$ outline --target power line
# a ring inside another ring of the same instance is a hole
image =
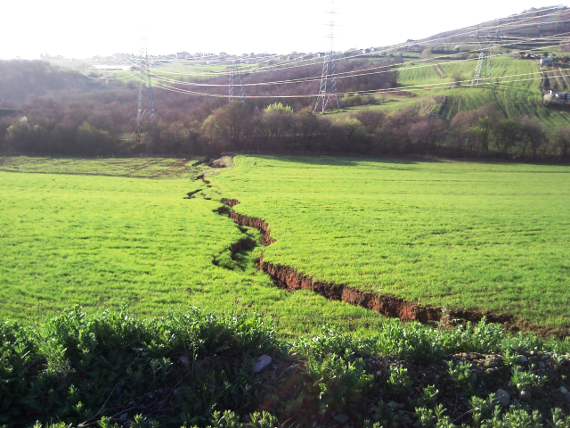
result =
[[[484,34],[478,30],[475,36],[479,44],[480,52],[473,80],[472,81],[473,86],[479,86],[481,77],[483,62],[486,63],[484,75],[485,80],[491,80],[491,57],[490,50],[491,48],[498,38],[499,29],[495,29],[497,31]]]
[[[520,27],[537,25],[533,23],[527,24],[522,24],[522,22],[535,20],[566,12],[570,12],[570,10],[563,9],[559,6],[549,8],[539,11],[542,12],[556,10],[556,12],[542,15],[537,15],[521,19],[515,22],[510,22],[493,26],[484,27],[488,30],[512,27]],[[354,58],[385,53],[406,47],[409,43],[403,43],[386,49],[380,49],[372,53],[361,53],[354,55],[346,56],[347,53],[356,52],[361,52],[360,49],[343,52],[343,59],[352,59]],[[452,34],[435,38],[427,39],[423,41],[416,42],[415,45],[433,44],[434,42],[448,38],[470,35],[476,32],[477,28],[473,30],[458,34]],[[174,74],[186,76],[218,76],[231,74],[231,72],[227,71],[225,72],[191,73],[170,72],[166,74]],[[267,69],[278,68],[287,63],[281,63],[264,67],[260,67],[250,71],[257,73],[267,71]],[[536,12],[526,12],[520,14],[514,15],[507,18],[500,18],[489,22],[495,22],[504,19],[514,19]],[[281,70],[303,67],[315,64],[309,63],[290,67],[280,68]],[[313,62],[314,58],[302,61]],[[557,22],[549,22],[550,25]],[[294,60],[289,63],[297,62]],[[558,21],[561,22],[568,22],[566,21]]]
[[[329,28],[330,50],[324,57],[319,94],[316,101],[313,113],[317,111],[319,104],[321,105],[321,114],[323,114],[329,101],[336,101],[337,110],[340,110],[340,104],[338,94],[336,76],[336,66],[334,46],[334,14],[334,0],[331,3],[331,20],[329,23]]]
[[[336,73],[338,79],[350,78],[374,75],[393,71],[393,65],[379,67],[385,70],[368,72],[368,70],[355,70],[354,72],[361,72],[360,74],[352,75],[347,75],[352,72]],[[168,83],[188,86],[211,87],[227,87],[227,85],[221,84],[202,84],[190,82],[183,82],[176,80],[162,77],[154,74],[155,79],[161,81]],[[283,84],[291,84],[315,81],[318,79],[317,78],[306,78],[281,81],[253,83],[243,85],[248,87],[259,86],[263,86]],[[414,70],[433,66],[432,61],[426,64],[414,67],[398,67],[397,70],[402,71]],[[416,62],[427,62],[436,59],[445,59],[451,56],[458,55],[454,53],[433,58],[424,59]],[[448,61],[445,64],[452,64],[471,61],[475,59],[461,59]],[[540,48],[532,49],[529,51],[553,47],[554,45],[543,46]],[[500,54],[490,55],[493,57],[505,56],[506,54]],[[561,35],[570,34],[569,32],[553,36],[557,38]],[[519,41],[519,43],[524,43],[535,39],[529,39],[525,41]],[[466,53],[472,53],[477,52],[477,50],[474,50]],[[277,96],[267,95],[268,98]],[[514,44],[509,42],[508,45]],[[460,53],[465,55],[465,52]],[[368,69],[373,70],[378,68]],[[498,46],[504,46],[499,44]]]
[[[239,62],[235,61],[233,66],[231,67],[232,71],[229,78],[230,83],[229,86],[229,102],[232,102],[234,97],[234,86],[236,86],[235,80],[237,76],[238,81],[238,85],[240,91],[239,102],[245,102],[245,94],[241,71],[240,72],[239,66]]]
[[[444,82],[440,83],[423,85],[411,85],[387,89],[378,89],[363,91],[348,92],[339,94],[340,95],[371,94],[381,94],[398,93],[404,91],[422,91],[439,88],[445,85],[449,85],[450,82]],[[542,73],[539,71],[537,72],[509,75],[496,78],[496,82],[482,82],[480,86],[487,86],[492,85],[496,86],[519,82],[542,80],[542,75],[534,77],[530,77],[519,79],[498,81],[501,79],[509,79],[515,77],[530,76]],[[220,94],[206,94],[163,85],[159,83],[158,86],[166,90],[183,94],[220,98],[226,97]],[[307,95],[269,95],[247,96],[247,98],[263,99],[266,98],[310,98],[317,96],[313,94]],[[562,74],[555,76],[549,76],[553,78],[558,77],[570,77],[570,74]],[[459,83],[469,83],[472,79],[456,82]]]
[[[486,27],[487,29],[513,27],[513,28],[535,25],[534,23],[528,24],[522,24],[522,22],[546,18],[555,15],[561,15],[569,10],[556,6],[539,10],[542,15],[536,15],[536,11],[525,12],[505,18],[500,18],[489,22],[491,23],[507,19],[512,21],[492,27]],[[260,73],[274,69],[285,70],[313,65],[314,58],[301,60],[306,63],[289,67],[283,67],[283,65],[294,64],[298,60],[263,67],[259,67],[249,70],[249,73]],[[182,76],[216,76],[231,75],[231,70],[218,72],[198,73],[184,73],[167,66],[162,66],[159,72],[162,74],[170,74]],[[386,49],[378,50],[373,53],[361,53],[347,57],[347,54],[356,51],[347,51],[343,53],[344,59],[349,59],[366,56],[374,54],[382,54],[405,47],[407,43],[396,45]],[[272,82],[249,84],[243,86],[253,86],[269,84],[281,84],[296,83],[304,81],[310,81],[320,79],[316,75],[315,77]],[[428,44],[451,37],[458,37],[473,33],[473,30],[468,32],[457,34],[451,34],[436,38],[429,39],[414,43],[417,45]],[[223,85],[202,84],[189,82],[184,82],[164,77],[163,79],[178,84],[197,86],[227,86]],[[340,78],[340,75],[347,75],[360,72],[365,70],[353,70],[348,72],[335,74]],[[443,58],[455,55],[450,54],[415,62],[419,62]],[[365,69],[369,72],[375,69],[393,68],[389,65],[375,68]],[[130,59],[126,61],[138,68],[141,66]],[[267,55],[267,61],[275,59],[278,55]],[[560,22],[568,22],[567,21],[550,21],[548,25]],[[102,77],[85,76],[91,79],[102,79]],[[354,77],[369,75],[372,73],[365,73]],[[130,76],[116,78],[119,79],[128,79]],[[529,14],[534,15],[527,18],[524,16]],[[152,74],[156,78],[161,78],[156,74]],[[532,40],[539,40],[544,39],[540,37]],[[544,14],[548,12],[553,10],[556,12]],[[163,62],[159,57],[158,62]],[[513,23],[513,19],[519,19]],[[213,55],[208,55],[209,59]],[[179,61],[178,59],[170,62]],[[155,65],[158,61],[154,61]],[[170,69],[174,71],[168,71]]]
[[[155,124],[156,117],[155,116],[155,110],[150,69],[148,60],[147,37],[145,32],[142,37],[141,57],[143,58],[143,67],[140,71],[140,81],[138,103],[138,107],[136,123],[136,132],[137,140],[140,144],[141,134],[141,125],[144,118],[146,117],[150,120],[151,126]],[[150,105],[148,109],[144,107],[144,98],[143,94],[144,86],[144,79],[146,76],[148,87],[147,85],[148,99]]]
[[[334,73],[337,78],[357,77],[369,75],[378,73],[369,72],[372,70],[379,69],[392,69],[393,65],[384,65],[376,68],[354,70],[342,73]],[[272,82],[265,82],[246,84],[243,86],[257,86],[277,84],[283,84],[307,82],[319,79],[320,78],[315,76],[306,78],[294,79]],[[227,85],[215,84],[204,84],[192,82],[182,82],[174,79],[170,79],[153,74],[157,78],[174,83],[191,86],[217,87],[222,87]],[[441,59],[457,55],[456,53],[446,55],[442,55],[438,57],[420,60],[415,62],[433,61],[435,59]],[[543,40],[546,38],[540,37],[541,38],[527,39],[527,41],[538,40]],[[520,39],[518,43],[509,42],[504,45],[509,45],[523,43]],[[365,71],[367,72],[351,76],[351,74],[357,73]],[[508,25],[512,26],[513,24],[503,24],[502,26]],[[380,73],[391,71],[389,70],[385,71],[381,71]],[[516,24],[516,27],[521,26],[520,24]],[[466,52],[471,53],[476,51]],[[545,17],[543,15],[539,17]],[[559,37],[560,35],[554,36]]]
[[[128,58],[126,60],[132,63],[140,70],[141,80],[145,78],[148,80],[150,90],[152,90],[150,75],[151,75],[150,66],[148,59],[148,55],[145,51],[145,55],[141,55],[143,65],[141,68],[141,60],[137,64],[136,59]],[[253,84],[243,85],[243,82],[240,82],[240,86],[252,86],[285,83],[299,83],[305,81],[309,81],[309,77],[308,78],[300,79],[278,82],[265,82]],[[201,86],[226,86],[224,85],[211,85],[209,84],[203,85],[186,82],[181,82],[169,79],[163,78],[153,73],[152,75],[155,79],[180,84],[187,84]],[[307,97],[304,95],[293,95],[289,96],[271,95],[248,97],[247,98],[294,98]],[[367,75],[375,74],[377,73],[364,73],[357,75],[347,75],[350,74],[369,70],[354,70],[350,72],[342,73],[340,74],[348,74],[343,78],[356,77]],[[176,87],[175,92],[190,94],[201,96],[219,96],[216,94],[206,94],[190,91],[179,91]],[[502,24],[494,28],[507,26],[514,27],[519,27],[529,25],[529,24],[521,25],[520,21],[513,23]],[[380,91],[374,90],[369,91],[360,91],[354,93],[380,93]],[[526,19],[528,20],[542,18],[549,15],[541,15]],[[160,87],[167,89],[165,85],[159,84]],[[560,35],[554,35],[553,39],[560,37]],[[401,87],[395,90],[407,89],[405,87]],[[392,66],[385,66],[377,68],[387,68]],[[525,43],[522,39],[517,43]],[[468,61],[466,60],[452,61],[455,62]],[[152,110],[154,113],[154,105],[152,105]],[[450,37],[457,37],[457,35],[453,35]],[[331,44],[331,51],[334,51]],[[142,69],[143,69],[147,72],[145,74]],[[336,71],[333,75],[337,76]],[[537,38],[543,40],[546,38]],[[537,39],[528,39],[532,41]],[[455,54],[451,54],[446,56],[451,56]],[[432,43],[434,40],[428,41]],[[417,69],[421,67],[413,67]],[[245,94],[242,98],[246,98]],[[312,97],[315,95],[310,95],[308,96]],[[396,47],[391,48],[396,50]],[[433,64],[429,64],[428,67]]]

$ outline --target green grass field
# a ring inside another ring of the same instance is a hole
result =
[[[214,197],[235,198],[243,202],[235,208],[238,212],[267,220],[277,242],[265,249],[264,260],[277,264],[289,265],[319,280],[348,284],[362,289],[395,295],[422,303],[516,314],[539,325],[553,327],[570,323],[570,264],[568,259],[570,235],[570,166],[401,160],[367,160],[356,158],[272,157],[240,157],[235,158],[234,166],[212,179]]]
[[[543,327],[559,327],[570,324],[570,265],[568,261],[570,226],[570,165],[544,165],[345,158],[237,156],[231,169],[209,170],[213,187],[208,190],[201,180],[193,181],[192,161],[176,159],[146,159],[123,159],[91,160],[24,158],[4,158],[0,175],[0,281],[1,317],[36,319],[80,303],[90,312],[127,302],[136,313],[154,315],[195,305],[209,311],[257,312],[275,320],[279,333],[291,336],[316,330],[326,322],[363,334],[385,320],[371,311],[328,300],[309,292],[288,293],[275,287],[268,277],[253,268],[253,259],[264,251],[265,261],[291,266],[318,279],[398,296],[421,303],[516,314]],[[227,248],[245,236],[230,219],[215,212],[222,197],[241,200],[236,211],[268,220],[276,244],[256,248],[236,262],[231,260]],[[201,189],[209,198],[184,199],[188,192]],[[128,173],[157,178],[129,177]]]
[[[327,321],[353,332],[384,322],[384,318],[370,311],[325,299],[307,292],[292,294],[274,287],[268,277],[253,268],[253,261],[244,264],[242,269],[231,270],[213,265],[213,258],[229,261],[228,248],[244,236],[231,220],[214,212],[222,204],[201,198],[185,199],[187,192],[205,188],[203,181],[191,181],[184,165],[192,162],[176,159],[101,159],[93,160],[30,158],[3,158],[2,169],[44,172],[39,174],[0,171],[0,317],[24,320],[39,320],[62,309],[79,304],[92,313],[127,302],[135,313],[158,316],[168,311],[196,306],[208,311],[259,313],[274,319],[279,333],[289,335],[315,331]],[[169,179],[125,177],[130,174]],[[115,177],[84,175],[93,174],[120,175]]]
[[[192,178],[201,173],[204,168],[203,166],[192,166],[198,161],[178,158],[164,158],[111,158],[99,159],[31,157],[25,156],[0,156],[0,171],[36,173],[117,176],[140,178]]]
[[[458,112],[476,109],[490,103],[496,103],[504,117],[518,118],[527,115],[537,117],[547,130],[570,127],[570,112],[544,106],[541,92],[539,66],[535,60],[523,60],[506,56],[492,57],[492,72],[494,85],[474,87],[467,82],[462,83],[459,88],[454,87],[452,75],[458,72],[466,82],[473,78],[476,61],[457,62],[451,61],[440,61],[420,62],[402,67],[399,71],[399,82],[402,90],[416,94],[414,98],[395,96],[389,93],[385,95],[390,101],[372,108],[384,110],[389,113],[410,108],[420,109],[421,114],[434,113],[447,120],[451,120]],[[436,106],[432,99],[445,96],[445,102],[441,105]],[[435,68],[434,63],[438,63],[446,77],[442,78]],[[347,111],[359,110],[354,108]]]

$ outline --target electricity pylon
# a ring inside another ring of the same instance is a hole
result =
[[[140,142],[141,134],[141,125],[146,116],[150,121],[152,126],[154,125],[156,120],[151,78],[148,58],[147,43],[146,35],[143,35],[142,40],[142,45],[140,53],[141,60],[139,65],[140,79],[138,106],[136,129],[137,141]],[[145,78],[147,81],[147,87],[146,87],[148,99],[146,103],[144,93],[145,86],[144,84]]]
[[[229,83],[229,102],[231,102],[236,98],[238,98],[234,96],[234,87],[238,86],[240,90],[240,93],[238,101],[245,102],[245,93],[243,84],[242,80],[242,76],[241,72],[239,68],[239,62],[236,60],[230,68]],[[236,77],[237,76],[238,83],[236,86]]]
[[[475,36],[477,39],[479,44],[480,52],[472,84],[474,86],[479,86],[482,80],[491,81],[492,74],[491,57],[490,49],[494,45],[498,38],[499,29],[494,32],[483,34],[478,29]],[[485,63],[485,67],[483,69],[483,63]]]
[[[313,113],[317,111],[320,103],[321,107],[321,114],[323,114],[329,102],[336,102],[337,109],[340,110],[340,103],[337,90],[335,52],[333,48],[334,36],[334,13],[334,2],[332,2],[333,8],[330,13],[331,15],[331,20],[329,24],[330,30],[329,36],[331,43],[330,51],[325,54],[323,65],[319,94],[317,98]]]

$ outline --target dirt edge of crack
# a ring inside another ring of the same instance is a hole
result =
[[[424,324],[439,322],[447,323],[451,320],[460,320],[464,323],[469,321],[475,323],[486,317],[487,322],[502,324],[506,330],[513,332],[533,332],[542,337],[550,337],[563,338],[569,335],[570,331],[569,327],[550,328],[538,326],[522,319],[518,315],[506,314],[499,314],[489,311],[465,310],[418,304],[395,296],[365,291],[343,284],[337,284],[314,280],[313,278],[289,266],[276,265],[272,263],[263,261],[263,253],[257,261],[257,269],[269,275],[277,286],[290,291],[303,290],[311,290],[330,300],[335,300],[366,308],[388,317],[398,318],[402,321],[417,321]],[[265,247],[277,241],[271,237],[269,225],[266,221],[259,218],[251,217],[226,208],[223,213],[228,215],[237,225],[255,228],[261,232],[261,242]],[[240,203],[237,199],[224,199],[220,201],[226,206],[232,207]]]
[[[270,230],[268,225],[265,221],[261,219],[240,214],[233,210],[230,211],[229,216],[235,223],[241,226],[252,227],[256,229],[261,232],[261,243],[265,246],[271,245],[276,240],[272,238],[270,234]]]
[[[210,188],[212,187],[210,181],[209,181],[205,179],[206,175],[206,173],[204,173],[200,175],[195,179],[197,180],[201,180],[205,183],[208,188]]]

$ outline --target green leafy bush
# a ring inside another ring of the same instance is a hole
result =
[[[518,390],[533,388],[539,388],[543,387],[546,382],[547,377],[534,373],[535,367],[534,365],[531,365],[528,370],[529,371],[524,371],[522,367],[515,365],[512,369],[513,374],[511,379],[512,383],[516,386]]]
[[[401,367],[396,367],[390,366],[389,370],[390,374],[387,381],[387,385],[390,391],[397,395],[407,392],[412,385],[412,381],[409,376],[407,368]]]
[[[77,424],[98,425],[102,428],[118,428],[119,416],[130,413],[126,423],[135,428],[172,427],[275,428],[279,420],[298,427],[329,423],[332,411],[349,414],[353,426],[380,427],[400,427],[412,414],[403,412],[401,402],[408,398],[415,408],[417,426],[444,428],[454,426],[438,399],[436,386],[427,386],[419,395],[411,389],[412,382],[406,369],[399,364],[390,366],[385,384],[379,376],[374,394],[368,394],[374,384],[372,376],[367,373],[363,357],[392,353],[402,358],[430,361],[440,355],[470,351],[485,352],[503,350],[506,360],[518,354],[518,348],[564,351],[569,341],[542,340],[532,335],[509,336],[496,327],[481,323],[443,330],[412,323],[405,326],[389,322],[374,337],[362,338],[325,326],[317,337],[303,337],[290,344],[277,340],[271,326],[256,316],[213,315],[194,309],[184,313],[171,313],[156,319],[135,318],[125,309],[88,316],[77,307],[35,327],[9,322],[0,325],[0,427],[30,426],[56,428]],[[543,416],[517,407],[499,408],[492,393],[487,398],[471,397],[471,410],[463,417],[476,427],[536,427]],[[512,380],[519,389],[542,387],[547,378],[536,373],[533,365],[527,372],[515,363]],[[473,395],[475,376],[469,363],[449,364],[449,376]],[[553,427],[567,427],[570,420],[561,410],[555,409],[543,418]],[[255,360],[264,353],[276,358],[274,369],[254,374]],[[372,416],[369,399],[379,400]],[[567,361],[556,357],[560,368]]]
[[[474,393],[476,376],[472,369],[472,364],[468,362],[461,362],[455,365],[452,361],[448,361],[448,372],[452,380],[458,385],[462,387],[468,391],[471,395]]]
[[[357,359],[353,361],[347,360],[335,354],[325,357],[322,361],[314,360],[310,361],[308,365],[310,375],[312,378],[312,384],[311,388],[314,389],[314,393],[318,398],[318,411],[322,413],[333,409],[338,412],[344,412],[349,405],[360,402],[363,393],[371,386],[373,377],[364,371],[364,365],[361,359]]]
[[[89,317],[77,308],[47,321],[38,331],[15,323],[5,323],[0,326],[1,345],[0,372],[0,423],[10,426],[32,424],[36,419],[47,420],[55,416],[70,423],[79,423],[97,414],[102,415],[112,407],[127,408],[127,403],[160,388],[170,390],[183,378],[175,405],[185,421],[194,423],[208,420],[214,407],[244,411],[253,404],[251,391],[255,383],[253,368],[255,358],[265,353],[278,354],[282,352],[271,327],[255,316],[217,316],[196,310],[185,313],[171,313],[160,319],[140,319],[132,317],[125,309],[117,312],[104,311],[101,315]]]
[[[506,412],[502,412],[500,407],[496,406],[490,419],[484,420],[481,424],[481,428],[539,428],[543,427],[542,418],[537,410],[533,411],[530,413],[521,408],[515,406],[511,408]]]

